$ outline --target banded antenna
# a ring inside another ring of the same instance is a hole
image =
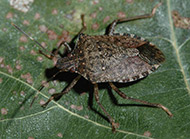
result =
[[[45,51],[49,54],[51,54],[51,56],[57,57],[52,53],[50,52],[46,49],[36,40],[32,37],[30,36],[20,28],[16,25],[13,23],[11,23],[16,29],[22,33],[28,38],[33,41]]]
[[[51,54],[51,56],[55,56],[54,57],[56,56],[52,53],[51,53],[46,49],[36,40],[30,36],[20,28],[18,26],[13,23],[11,23],[14,27],[22,33],[28,38],[33,41],[37,44],[45,51],[49,54]],[[38,92],[34,97],[30,105],[31,108],[34,102],[38,96],[39,92],[44,88],[44,85],[42,85],[37,89],[38,91]],[[62,71],[59,71],[49,79],[46,83],[53,79],[56,75],[60,73]]]

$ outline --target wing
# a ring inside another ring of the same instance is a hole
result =
[[[83,48],[79,48],[83,53],[83,59],[84,67],[80,68],[79,73],[89,80],[96,83],[105,82],[129,82],[137,80],[146,76],[159,67],[160,63],[164,61],[164,56],[162,52],[154,45],[144,40],[136,41],[139,39],[134,39],[124,41],[122,36],[116,39],[122,38],[122,41],[119,40],[115,41],[112,37],[110,41],[104,39],[100,39],[100,36],[93,38],[90,35],[91,39],[87,39],[83,43]],[[135,43],[130,43],[131,40],[135,41]],[[121,41],[123,43],[117,43]]]
[[[120,58],[114,61],[110,61],[110,63],[114,62],[118,64],[111,64],[113,66],[111,66],[104,71],[94,73],[93,80],[95,80],[97,82],[122,82],[122,83],[134,81],[142,78],[147,76],[151,73],[157,69],[164,60],[164,56],[163,53],[154,46],[149,44],[150,45],[144,45],[138,48],[139,52],[139,54],[135,56],[130,57]]]

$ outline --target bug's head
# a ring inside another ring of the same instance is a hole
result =
[[[62,58],[60,58],[58,59],[56,65],[57,68],[63,71],[70,71],[74,72],[76,67],[77,67],[76,64],[75,59],[74,61],[74,56],[71,54],[66,57]],[[31,40],[33,41],[41,47],[45,52],[50,54],[50,52],[49,52],[37,41],[26,33],[20,28],[16,25],[13,23],[11,23],[14,27],[22,33]],[[51,53],[51,56],[55,56],[55,55]]]
[[[55,64],[56,68],[57,68],[63,71],[68,71],[75,72],[75,70],[77,66],[76,62],[75,61],[72,57],[65,57],[63,58],[59,58],[57,61],[56,66]]]

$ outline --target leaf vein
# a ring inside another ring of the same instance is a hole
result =
[[[180,53],[178,47],[176,46],[178,46],[175,33],[174,29],[173,22],[171,14],[171,4],[170,0],[167,0],[168,12],[170,25],[171,33],[171,39],[173,43],[172,44],[174,45],[172,45],[175,51],[177,59],[177,61],[181,70],[183,77],[185,85],[187,89],[189,96],[190,94],[190,89],[187,79],[185,71],[183,66],[182,61],[180,57]]]
[[[91,123],[100,127],[105,128],[111,130],[111,127],[106,126],[91,120],[81,116],[76,113],[74,113],[71,111],[65,108],[61,105],[54,101],[51,102],[53,103],[57,106],[51,107],[50,108],[45,110],[46,111],[47,111],[56,107],[58,107],[63,110],[67,112],[72,116],[75,116],[86,121],[91,122]],[[0,75],[1,74],[10,78],[14,79],[19,82],[20,82],[34,90],[38,91],[40,95],[41,95],[46,98],[48,98],[47,96],[40,92],[35,88],[29,84],[21,80],[20,79],[8,74],[4,72],[0,71]],[[127,134],[143,138],[148,138],[144,136],[136,133],[130,132],[123,130],[118,130],[116,131],[124,134]],[[8,121],[11,120],[15,120],[13,119],[3,119],[5,120],[0,120],[0,122]],[[28,117],[30,117],[31,115],[27,115],[29,116],[25,116],[24,118]],[[38,113],[34,114],[32,116],[36,115],[36,114],[40,114]],[[21,118],[16,118],[19,119],[20,119],[24,117],[19,117]],[[147,137],[150,139],[153,139],[149,137]]]
[[[179,51],[184,45],[190,41],[190,38],[186,39],[178,48]]]

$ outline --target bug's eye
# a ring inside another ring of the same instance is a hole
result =
[[[59,58],[57,61],[56,66],[58,69],[62,69],[64,63],[64,59],[63,58]]]
[[[75,70],[73,66],[69,71],[73,73],[75,72]]]
[[[63,71],[68,71],[72,69],[75,65],[75,61],[71,59],[68,57],[63,57],[65,58],[61,58],[57,60],[56,66],[57,68],[62,70]]]
[[[80,33],[79,36],[79,38],[85,35],[83,34],[85,33]]]
[[[79,40],[85,37],[86,35],[84,33],[80,33],[79,36]]]

